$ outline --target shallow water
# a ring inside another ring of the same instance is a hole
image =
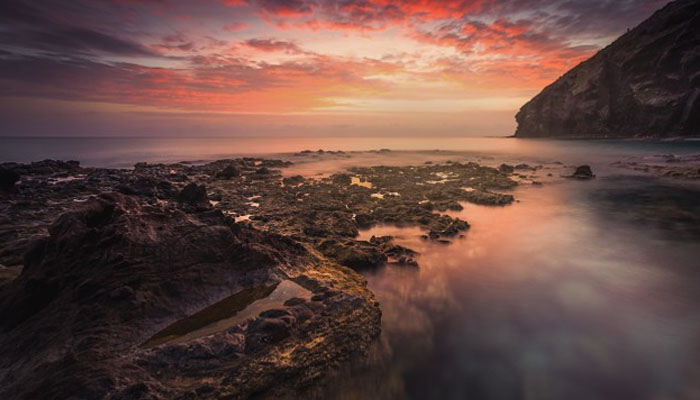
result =
[[[156,334],[142,346],[150,347],[168,343],[181,343],[217,333],[237,325],[249,319],[257,316],[264,311],[283,307],[284,302],[294,297],[309,298],[311,292],[291,280],[284,280],[275,285],[247,289],[226,298],[184,319],[177,321]]]
[[[280,155],[311,149],[354,151],[366,151],[387,148],[392,150],[419,151],[424,153],[414,155],[417,160],[433,160],[436,156],[432,150],[468,152],[474,154],[526,157],[533,159],[555,157],[564,158],[568,162],[591,162],[591,158],[620,157],[629,154],[675,154],[700,153],[700,140],[677,142],[606,140],[553,140],[471,137],[430,137],[426,138],[408,137],[260,137],[234,138],[82,138],[22,138],[0,137],[0,162],[29,162],[48,158],[79,161],[86,166],[128,168],[139,162],[162,162],[203,161],[242,156]],[[389,153],[376,153],[369,159],[375,162],[402,162],[403,156]],[[353,165],[354,161],[336,157],[333,162],[340,165]],[[311,159],[315,154],[300,159]]]
[[[666,183],[657,188],[658,180],[602,175],[592,182],[561,181],[540,187],[524,186],[513,192],[519,202],[503,208],[464,204],[465,210],[451,213],[473,224],[465,237],[447,245],[421,241],[418,228],[376,227],[360,234],[367,239],[373,235],[395,235],[398,243],[420,251],[418,269],[390,265],[368,275],[369,285],[381,303],[383,331],[370,360],[341,378],[334,398],[490,399],[700,399],[700,236],[694,223],[664,224],[668,201],[699,218],[700,190]],[[660,192],[662,200],[639,198],[633,194]]]

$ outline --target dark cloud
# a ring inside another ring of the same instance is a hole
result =
[[[315,29],[383,29],[393,24],[446,20],[472,19],[482,17],[516,20],[524,16],[561,33],[598,36],[604,36],[618,34],[626,28],[637,24],[655,10],[665,4],[668,0],[454,0],[435,1],[415,0],[297,0],[290,1],[275,0],[250,0],[249,4],[275,19],[278,24],[286,26],[308,27]]]
[[[6,48],[22,49],[26,51],[36,51],[49,52],[72,57],[94,53],[105,53],[123,56],[158,56],[154,52],[136,41],[118,37],[110,33],[104,32],[81,24],[77,21],[73,22],[46,5],[51,3],[44,4],[45,8],[39,8],[30,3],[21,1],[6,0],[0,3],[0,46]]]
[[[311,1],[301,0],[253,0],[248,2],[267,13],[282,17],[306,15],[311,14],[316,3]]]

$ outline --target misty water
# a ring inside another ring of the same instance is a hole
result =
[[[419,251],[419,269],[391,265],[367,275],[371,289],[379,299],[383,313],[383,333],[369,361],[342,377],[339,383],[338,398],[486,399],[695,399],[700,393],[700,242],[696,226],[679,222],[667,226],[662,215],[640,218],[634,204],[609,204],[610,198],[626,192],[632,198],[652,185],[646,178],[622,185],[617,178],[603,176],[592,182],[560,182],[538,187],[529,186],[513,191],[519,203],[500,208],[464,204],[464,211],[450,213],[473,224],[465,237],[448,246],[419,240],[420,231],[416,228],[376,227],[361,234],[364,239],[376,235],[394,235],[399,243]],[[692,212],[700,215],[700,191],[683,192],[677,200],[691,205]],[[663,186],[657,190],[673,191],[674,186]]]
[[[598,141],[560,141],[489,138],[390,138],[360,139],[356,138],[250,139],[91,139],[74,146],[50,139],[2,139],[2,161],[28,161],[46,158],[74,158],[89,165],[127,167],[139,161],[156,162],[223,158],[244,155],[268,155],[297,161],[284,175],[324,176],[354,165],[401,165],[451,161],[476,161],[488,165],[523,162],[546,165],[535,173],[542,186],[523,184],[511,192],[518,202],[502,208],[463,203],[464,210],[450,213],[472,224],[464,236],[447,245],[422,241],[420,229],[378,226],[361,233],[361,239],[377,235],[394,235],[398,243],[419,251],[419,268],[391,265],[366,273],[368,284],[382,305],[382,332],[367,360],[358,360],[329,385],[325,398],[347,399],[700,399],[700,188],[697,183],[651,176],[612,166],[614,161],[663,154],[700,154],[700,142]],[[317,149],[353,151],[390,148],[391,153],[348,153],[343,156],[311,156],[299,158],[285,153]],[[564,169],[582,163],[590,164],[598,177],[590,181],[574,181],[560,177]]]

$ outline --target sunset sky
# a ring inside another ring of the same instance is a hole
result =
[[[653,13],[665,0],[466,0],[462,1],[264,0],[217,0],[183,1],[155,0],[25,1],[5,0],[0,3],[0,122],[3,136],[144,136],[367,135],[511,135],[515,125],[513,116],[522,104],[553,80]]]

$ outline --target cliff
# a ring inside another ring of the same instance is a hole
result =
[[[668,4],[639,25],[590,58],[568,72],[541,92],[521,108],[516,117],[518,125],[515,137],[667,137],[700,135],[700,0],[678,0]]]

